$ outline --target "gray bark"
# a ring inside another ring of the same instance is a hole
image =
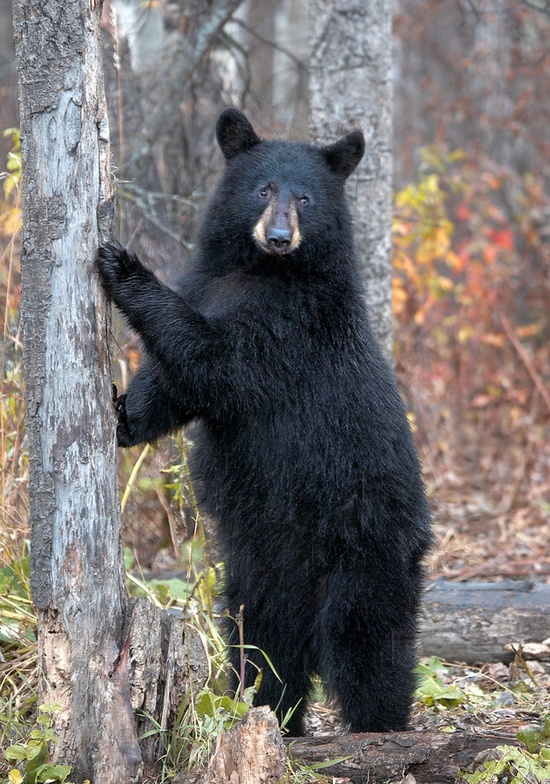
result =
[[[187,689],[202,689],[207,677],[206,655],[198,636],[186,630],[183,622],[138,600],[129,608],[124,579],[115,455],[115,417],[111,406],[110,325],[93,265],[96,248],[112,234],[113,198],[109,166],[109,136],[103,84],[98,10],[80,0],[50,0],[34,7],[22,0],[13,1],[20,93],[23,166],[22,320],[25,349],[27,425],[30,471],[31,539],[31,588],[39,611],[39,661],[42,701],[62,705],[54,715],[56,736],[55,759],[72,765],[71,781],[93,780],[94,784],[119,784],[137,779],[143,767],[138,738],[152,727],[142,715],[135,723],[133,711],[145,710],[164,731],[171,726]],[[162,757],[162,732],[143,741],[144,760],[152,763]]]
[[[278,47],[274,54],[273,92],[274,96],[274,112],[279,120],[283,122],[288,131],[288,138],[293,139],[303,139],[307,137],[309,120],[308,93],[309,72],[308,65],[308,4],[297,3],[293,0],[279,0],[275,8],[275,40]]]
[[[424,597],[420,623],[420,655],[429,656],[435,655],[447,660],[471,663],[502,661],[511,662],[515,655],[505,647],[512,643],[531,642],[540,643],[550,637],[550,586],[523,581],[502,581],[491,583],[451,583],[441,580],[429,585]],[[524,657],[532,658],[527,649]]]
[[[249,89],[258,108],[260,113],[269,116],[273,107],[274,67],[274,48],[261,42],[255,34],[259,35],[263,40],[273,41],[275,36],[275,4],[270,0],[255,0],[247,6],[247,24],[253,32],[248,34],[248,53],[251,79]]]
[[[520,153],[521,144],[510,125],[515,106],[509,83],[512,58],[512,42],[511,5],[510,0],[480,0],[475,9],[466,7],[473,33],[473,45],[469,66],[470,86],[474,110],[479,120],[479,131],[484,149],[499,163],[513,165],[517,146]]]
[[[17,68],[19,73],[23,162],[22,321],[24,337],[32,544],[31,579],[33,598],[39,610],[39,668],[41,672],[41,700],[63,706],[55,716],[56,758],[73,765],[72,781],[88,778],[98,784],[128,782],[137,775],[142,764],[131,707],[127,663],[123,642],[127,604],[121,548],[119,506],[115,461],[114,418],[110,404],[108,328],[92,263],[97,245],[111,234],[112,198],[108,151],[108,128],[103,91],[98,7],[83,0],[46,0],[40,3],[13,0]]]
[[[280,781],[285,769],[288,754],[282,739],[276,716],[267,706],[260,706],[250,710],[232,730],[222,732],[218,738],[215,750],[208,764],[207,770],[195,779],[195,784],[276,784]],[[185,776],[180,780],[176,779],[177,784],[184,784]]]
[[[365,133],[367,148],[365,159],[350,179],[348,190],[355,220],[355,239],[364,280],[372,326],[383,348],[390,357],[392,352],[391,255],[392,154],[391,143],[391,15],[390,0],[374,0],[367,2],[352,0],[310,0],[310,136],[317,144],[335,140],[343,131],[360,126]]]

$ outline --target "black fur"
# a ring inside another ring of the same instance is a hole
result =
[[[429,515],[411,434],[391,370],[371,334],[354,253],[350,217],[344,195],[344,181],[363,156],[364,140],[358,131],[326,149],[299,143],[260,140],[242,114],[228,109],[218,120],[218,138],[228,164],[204,218],[193,265],[175,292],[165,287],[133,254],[112,243],[98,250],[97,264],[105,290],[143,340],[146,356],[125,395],[115,396],[120,446],[153,440],[196,419],[197,425],[192,469],[203,510],[216,521],[226,565],[226,600],[231,617],[244,605],[244,642],[266,651],[281,679],[280,683],[257,651],[246,652],[264,671],[257,703],[268,703],[281,714],[298,704],[289,726],[290,734],[301,735],[311,673],[318,672],[340,707],[342,718],[352,731],[402,730],[407,724],[414,683],[416,620],[421,588],[421,558],[430,543]],[[268,185],[288,193],[297,209],[301,242],[291,254],[270,254],[253,240],[252,232],[265,206],[258,194]],[[229,655],[238,673],[240,650],[231,647]],[[258,672],[248,664],[247,686]]]

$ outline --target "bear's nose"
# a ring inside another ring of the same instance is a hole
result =
[[[271,228],[267,237],[267,241],[269,245],[277,249],[282,249],[291,245],[291,232],[287,229]]]

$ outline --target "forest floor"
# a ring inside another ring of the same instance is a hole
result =
[[[450,580],[490,580],[508,578],[530,578],[550,583],[550,428],[546,428],[545,434],[541,433],[535,442],[527,442],[523,452],[501,443],[489,444],[476,468],[467,470],[446,466],[436,474],[428,469],[426,478],[431,494],[437,545],[427,562],[430,577],[442,576]],[[490,471],[501,476],[484,477],[482,473]]]

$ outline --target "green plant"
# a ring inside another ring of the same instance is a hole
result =
[[[445,684],[441,676],[447,671],[442,662],[436,656],[418,664],[415,671],[420,675],[419,683],[415,693],[416,698],[421,702],[428,707],[436,707],[446,709],[454,708],[461,704],[464,700],[464,692],[454,685]]]
[[[329,779],[318,772],[340,763],[350,758],[348,757],[342,757],[311,764],[307,765],[297,764],[292,758],[291,748],[285,774],[282,780],[283,784],[309,784],[312,782],[321,782],[328,784],[335,781],[333,777]]]
[[[8,772],[7,780],[11,784],[68,784],[67,779],[71,771],[71,767],[67,765],[50,763],[47,760],[49,754],[50,744],[55,743],[57,739],[52,728],[52,714],[61,708],[58,704],[39,706],[39,714],[36,722],[37,726],[31,730],[27,738],[18,743],[9,746],[4,752],[5,759],[14,766]]]
[[[472,772],[466,772],[462,771],[458,774],[461,779],[472,784],[499,784],[504,781],[508,784],[546,784],[550,779],[550,748],[544,748],[537,754],[533,754],[520,748],[503,745],[484,753],[480,761],[483,765],[479,770]]]
[[[244,701],[237,697],[232,698],[226,695],[216,695],[210,688],[205,688],[195,697],[190,693],[182,705],[173,727],[168,731],[164,730],[149,716],[153,727],[144,737],[161,734],[165,752],[161,760],[160,784],[170,781],[176,772],[189,770],[204,763],[208,756],[213,750],[216,739],[223,730],[230,730],[235,724],[250,708],[255,690],[254,688],[245,690]]]
[[[30,596],[28,543],[24,542],[20,555],[0,569],[0,724],[2,730],[0,737],[0,750],[8,742],[24,733],[24,718],[33,710],[37,700],[36,693],[37,678],[36,667],[36,612]]]
[[[529,727],[522,729],[517,732],[517,737],[526,747],[529,752],[534,754],[539,753],[546,759],[550,759],[550,714],[546,716],[544,723],[541,727]]]
[[[29,545],[26,541],[23,547],[23,554],[0,569],[0,642],[6,643],[36,641],[36,614],[33,608],[29,582],[30,562],[28,553]]]

